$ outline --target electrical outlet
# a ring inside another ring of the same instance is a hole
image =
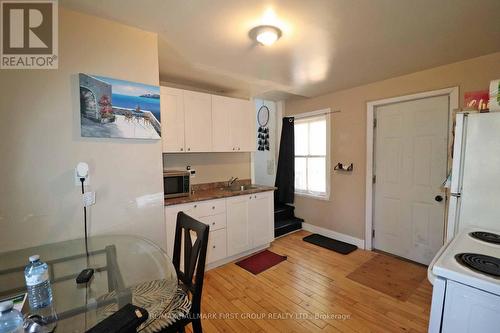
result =
[[[81,182],[79,177],[78,177],[76,169],[75,168],[74,178],[75,186],[81,186]],[[90,175],[87,175],[86,180],[85,178],[84,185],[86,186],[90,185]]]
[[[85,192],[83,195],[83,204],[86,208],[87,207],[94,205],[96,200],[95,197],[95,192]]]

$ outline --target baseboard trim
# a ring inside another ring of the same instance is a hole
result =
[[[308,223],[302,223],[302,229],[310,232],[319,234],[323,236],[338,240],[358,246],[358,248],[363,249],[365,244],[364,240],[357,238],[331,230],[313,225]]]

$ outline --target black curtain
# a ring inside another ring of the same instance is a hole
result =
[[[280,145],[276,176],[275,187],[279,188],[275,192],[275,202],[284,203],[294,203],[294,196],[295,186],[294,188],[295,174],[294,147],[294,117],[284,117],[282,121],[282,128]]]

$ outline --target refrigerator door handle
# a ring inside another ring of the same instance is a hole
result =
[[[461,193],[450,193],[450,196],[459,198],[460,196],[461,198]]]

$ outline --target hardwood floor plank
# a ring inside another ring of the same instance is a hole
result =
[[[347,276],[376,254],[370,251],[358,250],[348,255],[342,255],[302,241],[302,238],[311,233],[300,231],[275,240],[269,249],[278,254],[287,256],[287,260],[257,275],[251,273],[232,263],[217,268],[206,272],[203,292],[202,311],[209,318],[202,320],[204,332],[272,332],[336,332],[427,332],[432,286],[424,280],[405,302],[351,280]],[[326,316],[336,314],[335,318]],[[379,276],[382,282],[385,276]]]

